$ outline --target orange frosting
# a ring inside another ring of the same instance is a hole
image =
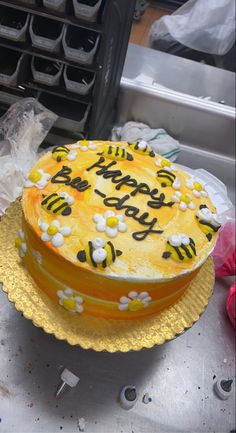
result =
[[[65,150],[59,148],[55,151],[46,153],[35,165],[28,177],[23,195],[23,228],[27,249],[24,260],[26,265],[38,284],[52,299],[71,311],[118,319],[130,319],[140,317],[157,312],[176,301],[186,288],[212,250],[217,236],[216,230],[208,240],[196,216],[201,205],[207,206],[210,211],[214,213],[215,209],[200,183],[196,181],[191,189],[188,183],[189,175],[173,164],[168,162],[158,155],[153,156],[144,148],[138,150],[124,142],[120,143],[95,141],[67,145]],[[190,250],[191,258],[186,257],[185,250],[181,249],[184,259],[180,260],[176,259],[176,252],[171,245],[172,237],[180,234],[194,241],[196,255]]]

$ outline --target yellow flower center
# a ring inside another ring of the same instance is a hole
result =
[[[89,145],[89,141],[87,140],[81,140],[80,143],[80,145],[84,146],[88,146]]]
[[[143,302],[142,301],[138,299],[135,299],[131,301],[128,305],[129,312],[130,311],[138,311],[144,308]]]
[[[72,298],[65,298],[67,299],[63,299],[63,304],[64,308],[70,311],[74,311],[76,308],[76,301]]]
[[[47,230],[47,234],[51,236],[53,236],[57,234],[58,232],[58,227],[51,225],[50,225]]]
[[[30,181],[34,183],[38,182],[41,179],[42,175],[42,174],[36,170],[31,170],[31,171],[28,178],[29,178]]]
[[[183,203],[189,204],[191,202],[191,198],[190,200],[189,196],[185,195],[181,195],[180,197],[180,201],[185,202]]]
[[[203,189],[201,184],[199,182],[195,181],[193,183],[194,189],[200,192],[201,190],[202,192],[202,188]]]
[[[18,236],[15,240],[15,247],[19,249],[21,246],[23,242]]]
[[[106,225],[111,228],[113,228],[117,226],[119,222],[119,219],[117,217],[111,216],[107,218],[106,221]]]
[[[171,162],[169,160],[165,159],[163,161],[162,159],[161,166],[163,167],[167,166],[170,167],[171,166]]]

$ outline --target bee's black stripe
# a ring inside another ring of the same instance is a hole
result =
[[[122,158],[126,157],[125,156],[125,151],[126,150],[122,149]]]
[[[192,238],[190,238],[190,242],[189,246],[190,246],[195,256],[196,256],[196,252],[195,243]]]
[[[165,174],[159,174],[158,172],[158,178],[163,179],[161,178],[166,179],[167,179],[171,181],[173,183],[174,182],[174,178],[172,178],[172,177]]]
[[[69,149],[65,147],[58,147],[54,149],[53,149],[52,153],[58,152],[62,152],[69,153]]]
[[[184,257],[181,253],[181,252],[178,247],[176,247],[172,246],[176,252],[180,260],[184,260]]]
[[[112,154],[112,150],[113,150],[112,146],[109,146],[108,153],[108,154]]]
[[[181,247],[185,252],[187,257],[192,258],[193,257],[187,246],[186,246],[182,244],[181,243]]]
[[[136,143],[134,147],[135,150],[138,150],[139,148],[139,143]]]
[[[116,147],[115,157],[116,156],[120,155],[119,154],[119,152],[120,148],[118,147]]]
[[[174,180],[176,176],[172,173],[166,170],[160,170],[157,172],[158,176],[159,177],[163,177],[172,178]]]
[[[88,242],[89,248],[89,255],[92,263],[94,267],[97,267],[97,263],[94,261],[92,253],[93,253],[93,249],[92,242],[90,241]]]
[[[154,151],[151,150],[149,154],[150,157],[155,157],[155,155]]]
[[[69,203],[65,202],[60,205],[60,206],[53,210],[53,213],[57,213],[61,210],[64,210],[62,209],[68,206],[68,204]]]
[[[47,204],[48,201],[51,200],[52,196],[53,197],[58,195],[55,193],[50,194],[52,195],[46,196],[46,198],[44,198],[44,199],[41,203],[41,205],[43,205]]]
[[[60,197],[57,197],[57,198],[48,204],[47,209],[50,210],[51,210],[54,205],[55,204],[62,200],[64,201],[64,198]]]
[[[220,226],[218,227],[216,227],[210,223],[203,220],[199,220],[199,223],[203,225],[205,225],[209,227],[215,232],[217,232],[219,230]]]
[[[110,241],[106,243],[110,246],[111,249],[112,259],[113,263],[114,262],[116,258],[116,254],[115,249],[112,243]]]

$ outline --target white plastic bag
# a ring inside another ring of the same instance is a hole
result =
[[[195,50],[217,55],[224,55],[231,49],[235,41],[235,0],[190,0],[179,8],[171,15],[163,17],[153,23],[149,36],[151,45],[155,41],[165,38],[166,35],[170,34],[172,38],[183,45]]]
[[[43,107],[38,101],[33,98],[26,98],[12,105],[2,118],[0,118],[0,216],[4,213],[5,209],[21,194],[24,181],[24,177],[36,160],[38,156],[37,150],[57,118],[55,114]]]

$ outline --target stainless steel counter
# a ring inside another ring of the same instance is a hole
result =
[[[58,431],[73,432],[79,431],[78,419],[82,417],[87,421],[85,432],[90,433],[112,433],[203,432],[229,433],[235,426],[235,413],[234,396],[227,401],[218,400],[213,391],[213,382],[221,377],[230,377],[235,375],[235,334],[225,312],[225,305],[228,283],[222,280],[216,283],[214,294],[205,313],[191,329],[175,340],[153,349],[123,354],[96,353],[91,350],[85,351],[77,347],[71,347],[46,334],[21,316],[8,301],[5,294],[0,291],[0,303],[1,307],[0,326],[0,433],[16,433],[35,432],[54,433]],[[78,386],[58,402],[52,397],[59,379],[59,371],[62,365],[72,370],[81,380]],[[126,384],[135,384],[139,393],[139,400],[135,407],[128,412],[122,409],[116,401],[120,388]],[[154,401],[146,405],[142,403],[142,396],[147,390]]]
[[[8,301],[6,295],[0,290],[0,433],[7,433],[54,433],[58,431],[76,433],[79,429],[78,419],[82,417],[86,420],[85,432],[90,433],[178,433],[187,433],[207,432],[228,433],[235,428],[235,413],[234,396],[226,401],[218,400],[213,391],[214,381],[221,377],[235,377],[235,333],[230,323],[225,310],[225,302],[230,281],[220,280],[216,282],[213,296],[205,313],[193,327],[175,340],[153,349],[123,354],[96,353],[91,350],[85,351],[77,347],[71,347],[46,334],[24,318]],[[203,102],[197,105],[196,101],[180,100],[166,92],[161,94],[144,87],[137,94],[137,87],[124,76],[122,82],[119,116],[117,120],[147,120],[149,115],[153,126],[164,127],[170,125],[183,144],[179,162],[195,168],[206,168],[222,179],[231,190],[233,196],[234,167],[232,153],[233,114],[231,107],[220,107],[219,111]],[[69,368],[81,378],[79,385],[58,402],[53,398],[62,366]],[[136,385],[139,395],[138,402],[134,408],[127,412],[120,407],[117,401],[120,388],[126,384]],[[222,136],[227,136],[229,147],[221,145],[208,131],[222,127]],[[146,406],[142,401],[142,396],[147,391],[154,400]],[[196,124],[200,128],[197,138],[195,134]],[[206,121],[206,117],[213,122],[210,126]],[[185,114],[191,111],[186,123]],[[182,123],[179,129],[177,120]],[[152,107],[158,107],[154,113]]]

